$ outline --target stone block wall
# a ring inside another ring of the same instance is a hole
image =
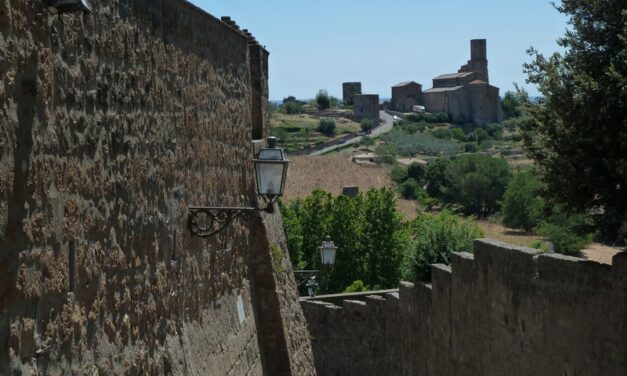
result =
[[[104,0],[92,2],[94,12],[53,15],[38,1],[7,0],[0,2],[0,374],[78,374],[313,375],[313,361],[278,214],[259,214],[250,221],[237,220],[222,233],[210,239],[191,238],[186,225],[189,205],[256,206],[251,140],[267,135],[267,51],[251,41],[251,36],[181,0]]]
[[[311,334],[318,374],[325,375],[535,375],[623,375],[627,373],[627,253],[617,254],[611,266],[555,254],[538,254],[536,250],[516,247],[490,240],[478,240],[473,254],[461,253],[454,255],[451,266],[433,265],[432,283],[401,284],[398,294],[372,297],[364,302],[344,302],[341,308],[326,302],[302,302]]]

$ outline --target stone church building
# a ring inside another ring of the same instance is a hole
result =
[[[422,93],[427,112],[443,112],[448,113],[454,122],[473,122],[478,124],[500,122],[502,117],[499,93],[499,88],[489,85],[486,39],[471,40],[471,58],[466,65],[462,66],[457,73],[441,75],[433,79],[433,88],[426,90]]]

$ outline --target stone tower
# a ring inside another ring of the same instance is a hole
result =
[[[472,39],[471,42],[471,60],[469,60],[467,64],[462,67],[459,72],[476,72],[476,79],[478,79],[489,83],[488,65],[487,56],[487,43],[486,39]]]

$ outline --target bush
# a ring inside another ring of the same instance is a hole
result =
[[[406,180],[408,178],[407,167],[400,165],[396,165],[394,166],[393,166],[390,172],[391,176],[391,178],[395,183],[399,184]]]
[[[588,244],[592,241],[592,221],[587,215],[566,212],[562,207],[556,206],[550,216],[536,228],[536,232],[541,235],[545,236],[553,243],[554,251],[561,254],[575,255]]]
[[[326,118],[322,118],[319,122],[318,131],[324,134],[331,135],[335,133],[336,125],[334,120]]]
[[[399,190],[403,198],[408,199],[414,199],[418,198],[418,194],[420,189],[418,182],[412,178],[408,178],[403,182],[399,186]]]
[[[541,240],[535,240],[528,244],[529,249],[530,248],[537,249],[542,251],[543,252],[549,252],[549,248],[546,243]]]
[[[360,142],[360,144],[367,147],[371,146],[375,144],[375,139],[374,139],[371,137],[367,136],[363,136]]]
[[[280,111],[286,114],[299,114],[304,113],[304,108],[302,104],[294,102],[287,102],[281,106]]]
[[[450,131],[452,132],[452,138],[457,139],[455,140],[461,141],[464,139],[465,135],[463,130],[459,128],[454,128]]]
[[[405,118],[407,121],[416,123],[421,122],[424,120],[424,115],[419,113],[412,113],[407,115],[406,114]]]
[[[501,213],[502,215],[502,221],[506,226],[514,228],[520,228],[529,231],[538,225],[543,217],[544,209],[544,201],[540,196],[541,191],[546,187],[533,170],[529,169],[515,174],[503,196]]]
[[[362,131],[367,132],[373,129],[373,121],[369,118],[364,118],[363,120],[362,118],[361,125]]]
[[[404,258],[401,275],[403,279],[413,281],[424,281],[430,279],[430,265],[436,263],[449,263],[451,252],[473,252],[473,240],[484,236],[481,229],[470,221],[444,211],[438,215],[423,214],[409,223],[410,235],[414,236],[413,242]]]
[[[317,94],[315,98],[317,106],[320,110],[324,110],[330,108],[331,104],[331,101],[327,91],[325,90],[320,90]]]
[[[449,115],[446,113],[428,113],[424,114],[424,120],[428,123],[445,123],[449,121]]]
[[[478,151],[479,150],[478,146],[476,142],[466,142],[464,145],[464,151],[470,153],[474,153]]]
[[[408,177],[413,179],[418,182],[422,182],[424,179],[426,171],[424,166],[421,164],[417,162],[413,162],[408,166],[407,171],[407,175]]]
[[[369,291],[362,280],[357,280],[353,282],[349,286],[345,288],[344,293],[351,293]]]

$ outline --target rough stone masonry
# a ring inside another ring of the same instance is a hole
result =
[[[251,141],[267,135],[267,51],[229,19],[221,21],[182,0],[92,0],[93,12],[52,15],[42,1],[4,0],[0,2],[0,374],[63,374],[314,375],[312,353],[290,266],[279,215],[259,214],[249,221],[236,221],[222,234],[207,240],[190,237],[186,225],[189,205],[256,206]]]
[[[319,375],[352,376],[404,375],[411,376],[555,376],[622,376],[627,374],[627,252],[621,252],[614,257],[612,266],[556,254],[541,254],[538,250],[518,247],[490,240],[477,240],[473,254],[465,253],[453,254],[451,266],[432,265],[432,283],[402,283],[398,293],[367,297],[364,301],[344,300],[340,306],[320,301],[304,301],[303,306],[312,338],[316,366]]]

